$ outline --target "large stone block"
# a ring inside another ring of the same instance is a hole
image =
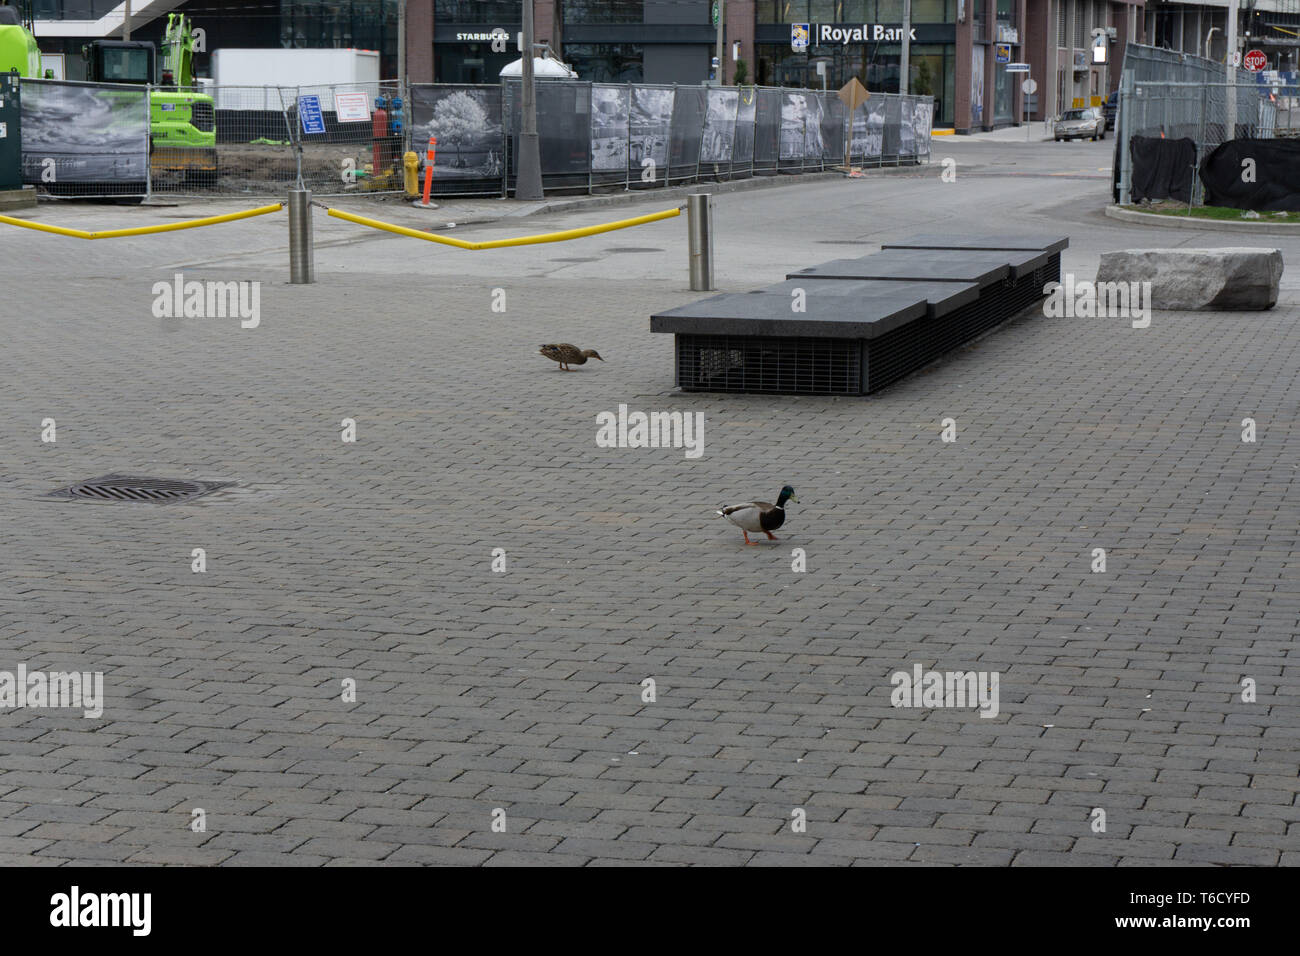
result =
[[[1134,249],[1102,253],[1096,282],[1149,282],[1151,286],[1151,308],[1167,310],[1263,310],[1271,308],[1277,301],[1283,263],[1280,249],[1238,247],[1213,249]]]

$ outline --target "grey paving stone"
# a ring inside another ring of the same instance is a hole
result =
[[[318,217],[317,284],[291,287],[258,250],[283,247],[283,220],[77,251],[78,269],[0,231],[0,256],[24,270],[5,290],[0,329],[13,360],[0,384],[5,465],[0,634],[9,664],[103,668],[108,699],[104,718],[9,712],[0,733],[0,862],[156,865],[1214,865],[1294,865],[1300,688],[1293,663],[1300,622],[1294,495],[1300,325],[1294,288],[1243,335],[1240,316],[1159,314],[1145,331],[1120,321],[1025,318],[872,398],[856,401],[674,392],[670,342],[648,332],[648,315],[701,298],[682,289],[679,223],[649,225],[636,264],[600,236],[582,240],[595,262],[569,262],[557,247],[525,247],[433,261],[399,237],[357,244],[355,227]],[[874,243],[907,237],[911,211],[930,209],[932,184],[898,178],[864,221],[860,180],[769,190],[720,207],[719,291],[741,293],[836,256],[822,240]],[[1001,230],[1069,232],[1064,267],[1084,277],[1104,249],[1158,234],[1093,216],[1102,180],[997,179]],[[260,279],[264,324],[254,331],[208,319],[151,323],[149,287],[182,260],[195,277]],[[221,495],[167,509],[51,501],[40,494],[81,477],[138,469],[239,482]],[[890,706],[890,673],[912,666],[998,671],[1001,714]],[[704,413],[707,451],[596,448],[595,415],[622,405]],[[748,548],[709,513],[722,502],[772,494],[788,480],[799,492],[779,544]],[[600,349],[606,359],[564,375],[532,353],[550,335]],[[987,230],[987,196],[951,197],[943,226],[965,242]],[[121,211],[59,203],[40,212],[59,223],[116,222]],[[33,424],[57,417],[58,445],[43,445]],[[1090,807],[1108,809],[1110,834],[1089,833]],[[511,833],[485,830],[495,806],[507,808]],[[575,226],[611,218],[589,210],[554,217]],[[1108,548],[1108,573],[1089,572],[1091,548]],[[488,309],[498,285],[514,304],[506,317]],[[360,681],[356,705],[338,699],[343,676]],[[1239,681],[1257,678],[1261,700],[1241,703]],[[1244,416],[1260,421],[1258,443],[1239,441]],[[341,418],[357,418],[359,442],[339,441]],[[206,547],[209,571],[192,575],[187,555]],[[208,811],[206,835],[185,826],[193,807]],[[793,807],[808,811],[809,833],[789,832]],[[1060,208],[1087,208],[1087,226],[1061,221]],[[794,546],[807,549],[807,574],[789,571]],[[958,442],[940,442],[939,421],[957,420]],[[658,703],[640,701],[645,676],[658,680]],[[496,546],[509,553],[508,573],[490,571]],[[1286,257],[1300,256],[1300,240],[1277,236]]]

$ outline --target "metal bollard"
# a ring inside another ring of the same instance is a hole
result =
[[[312,233],[311,191],[304,189],[289,190],[288,214],[289,221],[290,284],[309,284],[314,282],[314,251]]]
[[[713,231],[711,219],[711,196],[705,192],[687,195],[689,264],[690,291],[713,291]]]

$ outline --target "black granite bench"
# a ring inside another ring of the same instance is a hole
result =
[[[920,236],[862,258],[837,260],[790,274],[785,282],[752,292],[724,294],[651,316],[651,331],[675,334],[676,384],[684,390],[828,394],[866,394],[883,388],[1020,313],[1043,297],[1043,286],[1060,278],[1060,251],[1068,246],[1068,239],[1056,237],[989,237],[973,240]],[[796,293],[803,297],[804,312],[793,311]],[[1028,248],[991,248],[989,242],[1012,244]]]

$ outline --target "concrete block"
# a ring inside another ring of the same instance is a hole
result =
[[[1257,311],[1272,308],[1277,301],[1283,268],[1281,250],[1273,248],[1229,247],[1214,249],[1134,249],[1102,253],[1096,282],[1151,282],[1151,308],[1167,310]]]

